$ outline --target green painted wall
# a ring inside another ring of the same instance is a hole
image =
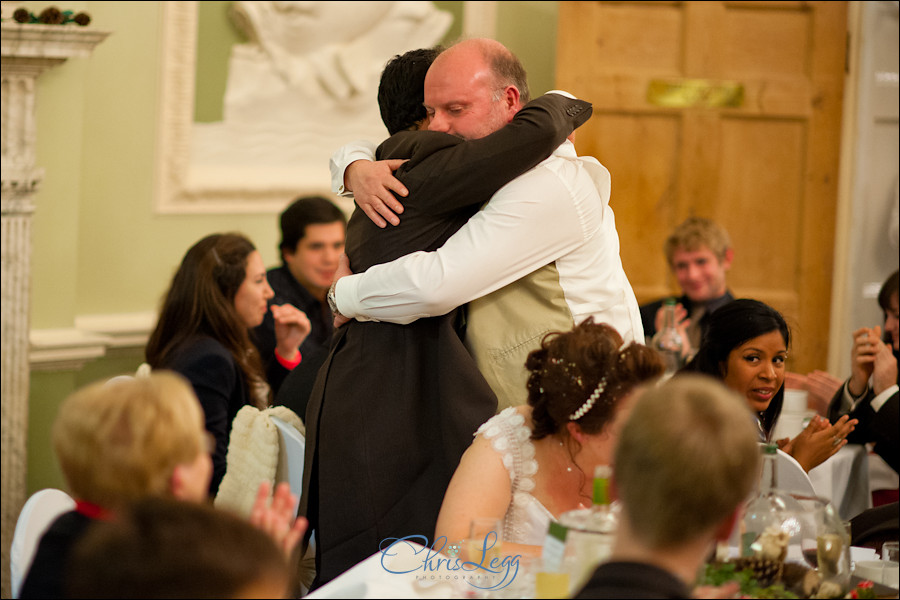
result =
[[[31,326],[35,329],[72,328],[76,316],[144,312],[155,309],[186,249],[201,237],[215,231],[240,230],[254,240],[267,264],[277,263],[278,228],[276,214],[159,215],[153,211],[153,192],[158,112],[161,18],[161,2],[90,1],[86,2],[24,2],[25,7],[37,13],[50,4],[92,15],[91,28],[113,32],[88,58],[72,59],[43,73],[37,82],[37,163],[46,173],[35,203]],[[96,360],[77,372],[35,372],[31,376],[28,485],[29,491],[63,484],[50,447],[50,429],[59,404],[70,392],[92,381],[135,370],[142,359],[140,352],[133,351]],[[528,70],[532,89],[539,93],[552,88],[557,2],[500,2],[498,38],[521,56]],[[225,84],[225,72],[210,65],[220,64],[239,35],[224,24],[228,2],[201,1],[201,20],[214,23],[209,30],[201,26],[202,48],[198,55],[198,98],[195,111],[197,120],[215,120],[221,117],[221,97]],[[450,11],[456,18],[445,42],[456,40],[461,30],[462,2],[437,2],[441,9]]]

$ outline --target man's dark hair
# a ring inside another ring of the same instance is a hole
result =
[[[388,61],[382,73],[377,97],[382,119],[390,135],[412,128],[427,117],[424,105],[424,80],[429,67],[440,52],[440,47],[430,48],[413,50],[400,55],[396,55]]]
[[[879,292],[878,299],[879,305],[886,314],[889,309],[890,311],[891,303],[891,297],[900,290],[900,271],[894,271],[884,282]]]
[[[346,216],[340,208],[326,198],[318,196],[300,197],[280,214],[280,225],[282,237],[279,246],[279,250],[293,252],[296,248],[297,244],[305,235],[307,226],[313,224],[327,224],[339,221],[346,226]]]

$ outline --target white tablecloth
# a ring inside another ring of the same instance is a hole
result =
[[[478,569],[461,569],[455,561],[413,542],[401,542],[384,553],[378,552],[355,566],[332,581],[310,593],[304,598],[317,599],[360,598],[364,599],[385,598],[477,598],[485,596],[483,587],[493,585],[498,589],[508,589],[516,580],[519,569],[506,571],[497,575],[494,583],[485,583],[486,573]]]
[[[848,520],[865,510],[872,507],[872,500],[869,483],[868,454],[865,445],[847,444],[833,456],[809,472],[809,477],[818,495],[829,500],[836,508],[842,519]]]

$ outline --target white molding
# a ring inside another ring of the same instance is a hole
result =
[[[93,315],[84,315],[75,318],[75,327],[69,328],[31,330],[29,360],[32,371],[47,371],[80,370],[88,362],[102,358],[115,351],[141,349],[145,346],[150,333],[156,322],[156,315],[152,312],[140,313]]]
[[[30,331],[30,341],[29,362],[33,371],[79,370],[88,362],[105,356],[108,338],[71,328],[72,329],[56,329],[36,330]]]
[[[208,166],[201,168],[191,163],[191,151],[195,95],[198,16],[198,2],[194,1],[162,2],[162,25],[160,98],[158,115],[154,204],[156,212],[162,214],[219,214],[278,213],[293,198],[308,194],[329,196],[330,192],[327,185],[317,188],[301,189],[296,183],[278,182],[280,173],[242,173],[237,177],[227,169]]]
[[[497,27],[497,2],[493,0],[487,1],[467,1],[463,2],[463,15],[462,36],[465,38],[485,38],[496,39]]]
[[[141,348],[145,346],[150,333],[156,325],[158,315],[152,311],[138,313],[83,315],[75,318],[75,325],[78,330],[102,335],[108,338],[108,348]]]

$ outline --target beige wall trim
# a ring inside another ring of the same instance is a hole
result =
[[[852,304],[850,290],[849,275],[851,251],[852,205],[852,189],[855,176],[854,165],[858,132],[858,101],[860,81],[860,59],[863,34],[862,25],[862,7],[859,1],[851,1],[848,6],[848,70],[844,88],[841,154],[840,158],[835,239],[834,267],[829,330],[829,348],[827,368],[829,373],[837,374],[846,372],[846,346],[845,339],[850,328],[850,317],[848,307]]]
[[[104,357],[111,351],[143,348],[156,321],[156,315],[152,312],[145,313],[90,315],[76,317],[74,328],[31,330],[30,335],[29,362],[32,371],[50,371],[79,370],[88,362]]]
[[[492,0],[490,1],[465,1],[463,4],[463,18],[462,33],[463,37],[472,38],[482,37],[487,38],[496,39],[497,25],[497,2]]]

